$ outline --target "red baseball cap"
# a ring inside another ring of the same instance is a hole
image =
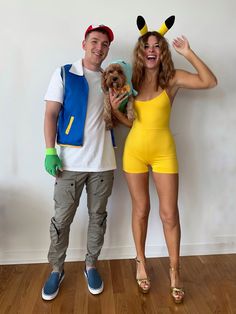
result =
[[[85,36],[84,36],[86,39],[87,34],[93,31],[100,30],[98,29],[103,30],[107,33],[110,43],[111,42],[112,42],[114,38],[114,35],[112,31],[109,27],[102,24],[100,25],[90,25],[87,29],[85,33]]]

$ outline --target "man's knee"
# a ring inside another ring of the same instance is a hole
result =
[[[67,242],[67,239],[69,235],[70,227],[70,223],[66,222],[59,222],[59,223],[54,219],[56,218],[52,218],[51,221],[50,228],[50,232],[51,240],[54,245],[58,244],[60,242]]]
[[[102,227],[106,227],[107,216],[107,212],[106,211],[102,213],[90,213],[89,216],[89,223],[90,227],[91,225],[95,227],[101,228]]]

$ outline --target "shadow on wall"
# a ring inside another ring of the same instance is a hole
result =
[[[115,176],[113,188],[111,196],[108,203],[108,218],[107,233],[105,239],[105,246],[112,247],[120,247],[124,246],[124,243],[130,243],[130,238],[132,238],[131,231],[131,202],[127,184],[124,175],[122,168],[122,158],[125,141],[129,131],[129,128],[119,125],[115,129],[115,140],[117,148],[115,149],[117,168],[115,171]],[[134,243],[131,241],[132,245]]]
[[[187,90],[179,92],[172,109],[172,117],[171,124],[173,133],[176,143],[180,172],[180,210],[183,214],[183,225],[187,234],[191,234],[193,239],[200,242],[210,238],[219,232],[219,226],[212,223],[212,217],[220,217],[225,213],[220,208],[220,204],[219,195],[224,194],[225,184],[222,184],[222,178],[228,179],[226,166],[224,163],[224,172],[219,173],[220,164],[223,164],[224,151],[227,150],[227,141],[220,141],[225,135],[226,127],[229,123],[226,112],[227,98],[224,90],[219,87],[215,89],[199,91]],[[195,226],[197,221],[200,226]]]
[[[41,248],[45,249],[45,242],[49,240],[49,224],[51,213],[47,201],[43,199],[42,195],[31,188],[26,186],[27,187],[18,189],[14,188],[8,189],[0,187],[0,261],[7,262],[17,259],[17,251],[19,254],[19,261],[25,252],[30,252],[35,251]]]

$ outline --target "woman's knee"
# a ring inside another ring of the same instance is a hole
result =
[[[179,216],[178,209],[176,206],[173,210],[173,208],[160,208],[160,216],[162,223],[172,228],[179,224]]]
[[[139,204],[135,206],[133,206],[133,216],[136,216],[134,217],[140,220],[144,220],[148,219],[149,214],[150,210],[150,206],[149,203],[142,203],[144,204]]]

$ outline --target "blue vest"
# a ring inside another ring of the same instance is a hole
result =
[[[88,83],[84,76],[80,76],[69,72],[72,64],[64,65],[64,74],[65,74],[63,79],[64,83],[64,100],[59,114],[57,128],[57,142],[59,145],[78,146],[83,146],[84,129],[87,110],[88,93],[89,91]]]

